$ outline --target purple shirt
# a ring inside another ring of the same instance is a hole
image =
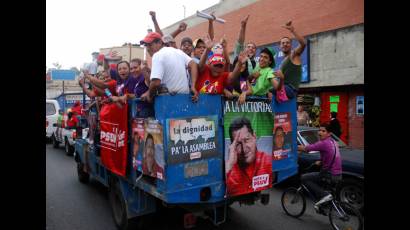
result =
[[[327,170],[331,169],[330,170],[333,176],[334,175],[339,175],[342,173],[341,158],[338,145],[331,137],[319,141],[313,144],[305,146],[306,151],[310,152],[311,151],[320,151],[320,154],[322,162],[322,169]],[[336,151],[336,155],[334,160],[333,165],[331,165],[332,163],[333,157],[334,159],[335,149]]]
[[[132,94],[134,93],[134,89],[137,83],[137,79],[131,75],[130,74],[126,80],[121,79],[118,74],[116,70],[111,69],[110,72],[111,78],[117,81],[117,86],[116,90],[118,95],[121,96],[127,93],[129,94],[132,93]]]
[[[139,97],[149,89],[149,88],[145,83],[145,79],[143,74],[141,74],[137,77],[135,77],[137,82],[136,83],[133,92],[137,98]]]
[[[133,92],[133,93],[137,99],[138,98],[147,91],[148,91],[149,88],[150,87],[145,84],[145,79],[143,74],[141,74],[137,77],[132,76],[130,77],[135,78],[137,83],[135,85]],[[140,101],[138,104],[137,109],[139,111],[148,107],[152,107],[152,104],[149,103],[144,101]]]

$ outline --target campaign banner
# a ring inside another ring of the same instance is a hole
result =
[[[193,160],[208,158],[218,155],[217,148],[217,116],[206,116],[204,117],[195,117],[179,119],[170,119],[166,121],[169,128],[168,154],[167,161],[170,164],[189,162]]]
[[[126,173],[127,157],[127,150],[128,152],[127,144],[128,122],[127,104],[123,105],[121,109],[115,104],[106,104],[101,108],[100,115],[100,125],[101,131],[100,135],[101,147],[101,160],[103,165],[112,172],[121,176],[125,177]]]
[[[264,190],[272,187],[272,132],[274,120],[270,104],[262,101],[248,101],[241,105],[236,101],[226,101],[224,108],[224,118],[225,158],[226,181],[227,193],[230,197],[249,193]]]
[[[285,112],[287,113],[275,113],[275,115],[274,119],[275,119],[273,131],[273,151],[272,156],[273,160],[279,160],[287,158],[292,149],[292,133],[291,120],[291,116],[290,112]]]
[[[131,143],[132,153],[132,163],[133,169],[142,172],[142,157],[143,149],[142,147],[143,145],[145,129],[144,118],[134,118],[132,121],[132,139]]]
[[[164,159],[163,140],[163,129],[161,125],[158,120],[150,119],[144,119],[144,138],[142,160],[142,170],[143,174],[163,180],[165,179],[164,170],[165,163]]]

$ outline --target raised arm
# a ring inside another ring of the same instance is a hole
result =
[[[162,37],[163,35],[163,34],[159,26],[156,18],[156,14],[155,11],[150,11],[149,13],[151,16],[153,23],[154,23],[155,31],[161,35]]]
[[[204,51],[198,64],[198,69],[199,73],[202,73],[204,69],[205,65],[208,55],[211,50],[213,46],[213,42],[208,36],[204,39],[205,47],[206,45],[206,50]]]
[[[213,16],[213,19],[208,19],[209,23],[208,28],[208,33],[211,40],[215,39],[214,38],[214,30],[213,23],[216,18],[214,14],[214,12],[213,12],[209,15]]]
[[[230,70],[230,60],[228,50],[227,41],[225,37],[223,37],[220,42],[223,48],[223,55],[226,61],[225,70],[227,72],[231,71]]]
[[[247,22],[250,15],[247,15],[241,22],[241,26],[238,39],[234,51],[234,57],[238,56],[239,54],[244,48],[245,35]]]
[[[85,86],[84,78],[82,79],[80,79],[79,82],[80,85],[88,97],[93,98],[97,96],[92,90],[90,90],[87,88]]]
[[[95,77],[89,76],[91,75],[86,74],[85,78],[89,80],[91,84],[99,88],[104,89],[110,87],[102,80],[98,79]]]
[[[174,39],[177,35],[186,30],[187,26],[188,25],[184,22],[181,22],[178,28],[173,32],[172,31],[171,35]]]
[[[289,21],[283,26],[282,27],[288,30],[294,35],[297,40],[299,44],[297,48],[294,51],[294,55],[300,56],[304,50],[305,46],[306,48],[306,43],[303,37],[298,34],[295,30],[292,24],[292,21]]]
[[[238,60],[233,71],[229,74],[228,79],[228,83],[230,84],[235,81],[237,81],[240,74],[240,70],[242,66],[243,65],[244,65],[248,57],[245,51],[244,51],[240,53],[238,57]]]

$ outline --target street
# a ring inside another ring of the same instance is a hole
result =
[[[95,181],[85,184],[80,183],[77,178],[76,165],[74,158],[66,155],[61,145],[61,149],[54,149],[51,144],[47,144],[46,151],[46,230],[115,230],[116,228],[111,215],[111,209],[108,200],[107,192],[104,187]],[[305,213],[299,220],[286,215],[282,209],[280,199],[282,192],[286,187],[286,184],[270,189],[270,199],[269,203],[266,207],[259,202],[252,206],[233,204],[228,210],[228,214],[227,221],[219,229],[233,230],[244,229],[275,229],[279,230],[283,229],[290,230],[302,229],[307,230],[328,230],[332,229],[329,223],[328,217],[314,213],[312,202],[307,200],[308,205]],[[174,209],[163,210],[146,218],[148,225],[147,229],[182,229],[183,219],[181,212]],[[210,229],[214,228],[211,222],[207,220],[198,219],[195,229]]]

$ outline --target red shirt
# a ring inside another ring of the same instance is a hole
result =
[[[78,106],[74,106],[71,108],[71,112],[72,111],[74,115],[82,115],[82,106],[80,105],[76,105]]]
[[[232,168],[227,174],[226,179],[227,192],[228,196],[232,196],[254,192],[264,190],[272,187],[272,157],[266,153],[257,151],[255,161],[244,169],[241,169],[236,163]],[[256,180],[259,178],[261,180]]]
[[[144,165],[143,163],[142,169],[144,173],[145,174],[150,176],[155,177],[159,179],[164,180],[164,170],[161,166],[160,167],[154,159],[154,164],[151,172],[148,171],[148,168],[145,161]]]
[[[108,86],[109,91],[110,91],[113,96],[117,96],[116,89],[117,82],[113,79],[108,79],[110,80],[105,81],[105,84],[109,85]],[[101,94],[103,100],[108,98],[105,94],[105,92],[102,96]],[[100,95],[96,89],[93,89],[93,90],[96,95]]]
[[[67,127],[77,127],[78,121],[77,117],[75,116],[77,115],[73,115],[70,120],[69,118],[67,121]]]
[[[199,93],[210,94],[223,94],[224,89],[227,84],[227,80],[229,75],[229,72],[224,72],[220,74],[221,75],[215,77],[211,75],[211,70],[206,64],[203,71],[199,74],[196,84],[196,88]]]

